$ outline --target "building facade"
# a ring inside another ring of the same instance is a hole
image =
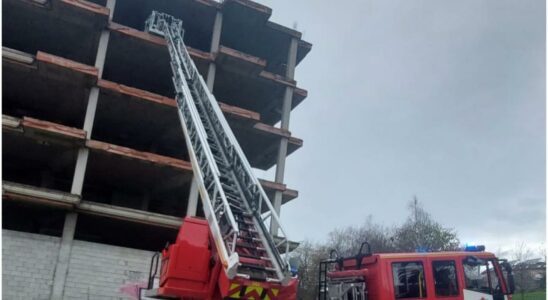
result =
[[[275,168],[275,178],[260,180],[276,210],[299,194],[284,183],[285,158],[304,144],[289,131],[290,112],[306,98],[307,92],[296,84],[293,71],[311,49],[311,44],[301,39],[301,33],[270,21],[272,9],[248,0],[105,0],[3,0],[3,14],[2,172],[3,224],[2,231],[3,299],[134,299],[147,279],[150,256],[175,238],[183,216],[203,215],[181,127],[177,116],[167,48],[163,39],[143,32],[144,22],[153,10],[168,13],[183,20],[186,44],[200,72],[215,95],[252,167],[263,170]],[[277,229],[274,224],[270,230],[276,235]]]

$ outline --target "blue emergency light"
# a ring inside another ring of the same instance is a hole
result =
[[[471,245],[465,244],[464,251],[469,252],[480,252],[485,251],[485,246],[483,245]]]

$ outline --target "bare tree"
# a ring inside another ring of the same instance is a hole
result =
[[[430,215],[415,198],[408,206],[410,214],[406,222],[396,229],[393,238],[395,245],[396,251],[414,251],[419,248],[425,248],[432,251],[440,251],[455,250],[459,245],[459,240],[456,232],[452,229],[443,227],[441,224],[433,220]]]
[[[521,242],[516,245],[513,252],[513,268],[515,279],[516,290],[520,295],[522,300],[526,299],[525,298],[525,292],[529,290],[531,286],[533,280],[531,272],[528,269],[527,261],[530,259],[533,254],[532,250],[528,247],[527,247],[525,242]]]

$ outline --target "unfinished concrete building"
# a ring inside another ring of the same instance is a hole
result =
[[[294,69],[311,49],[311,44],[301,39],[301,33],[270,21],[271,9],[249,0],[110,0],[3,0],[3,28],[3,120],[3,194],[3,299],[133,299],[146,281],[151,254],[175,238],[183,216],[202,214],[184,139],[176,112],[168,52],[163,39],[143,32],[144,21],[154,9],[183,19],[186,44],[208,86],[214,92],[252,167],[265,170],[275,167],[275,178],[261,180],[278,213],[283,203],[296,199],[298,192],[283,182],[286,156],[300,148],[304,141],[293,136],[288,128],[291,110],[306,98],[307,92],[295,84]]]

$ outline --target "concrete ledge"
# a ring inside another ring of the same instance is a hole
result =
[[[15,183],[7,181],[2,181],[2,196],[4,200],[9,200],[22,201],[32,203],[65,208],[71,208],[80,201],[80,197],[76,195],[64,192],[32,186]]]
[[[180,218],[154,213],[128,208],[105,204],[98,203],[87,201],[83,201],[78,204],[76,209],[78,212],[102,216],[145,224],[171,228],[179,228],[182,223],[182,219]]]
[[[236,118],[240,118],[246,120],[256,121],[260,121],[260,114],[256,112],[238,107],[236,106],[229,105],[221,102],[218,102],[218,103],[220,107],[223,112]]]
[[[78,9],[86,12],[90,14],[108,18],[110,11],[108,8],[88,1],[82,0],[61,0],[60,3],[64,5],[69,6],[73,9]]]
[[[291,36],[299,39],[302,37],[302,33],[298,31],[282,25],[271,21],[269,21],[266,23],[266,27],[270,29],[284,33]]]
[[[275,191],[281,191],[282,193],[282,204],[284,204],[298,197],[298,191],[293,189],[289,189],[285,184],[277,183],[270,181],[262,179],[258,179],[261,184],[267,195],[270,199],[273,199]]]
[[[249,75],[250,76],[256,76],[260,74],[267,64],[266,60],[240,51],[221,45],[216,55],[216,63],[224,68],[230,69],[240,73]]]
[[[47,76],[58,77],[68,77],[72,80],[83,78],[87,82],[91,84],[95,84],[98,77],[98,72],[97,68],[60,57],[39,51],[36,56],[39,72],[44,72]]]
[[[155,44],[161,46],[166,46],[167,44],[164,38],[154,35],[148,33],[143,31],[140,31],[136,29],[116,23],[111,21],[108,25],[109,30],[135,38],[143,40],[149,43]]]
[[[169,157],[156,154],[148,152],[139,151],[129,148],[93,140],[87,140],[85,145],[92,150],[99,151],[132,159],[149,162],[155,164],[174,168],[186,171],[193,171],[190,163],[186,161]]]
[[[118,95],[124,95],[139,100],[144,100],[154,102],[156,103],[173,107],[177,107],[174,99],[156,94],[151,92],[117,83],[111,81],[100,79],[98,82],[98,87],[107,92]]]
[[[8,130],[17,132],[22,133],[23,129],[21,125],[21,119],[15,117],[9,116],[3,114],[2,117],[2,129],[4,130]]]
[[[267,71],[264,71],[260,72],[259,77],[266,80],[269,80],[278,84],[280,84],[291,87],[296,88],[296,82],[295,80],[287,79],[286,77],[273,73]]]
[[[75,145],[83,145],[86,138],[86,132],[83,130],[58,124],[29,117],[18,118],[6,115],[2,115],[2,129],[21,134],[27,137],[42,141],[49,141],[56,142],[60,144]]]
[[[245,7],[249,9],[252,9],[259,13],[266,15],[267,19],[271,16],[272,12],[272,9],[266,6],[253,1],[247,0],[227,0],[223,2],[223,6],[229,5],[233,3],[235,3]]]
[[[109,22],[108,29],[114,32],[125,35],[129,37],[137,39],[159,46],[163,47],[167,47],[167,44],[164,38],[142,31],[126,26],[113,22]],[[210,61],[213,61],[213,56],[209,53],[192,48],[187,46],[187,50],[193,59],[198,59]]]
[[[5,59],[24,64],[33,64],[35,60],[34,56],[28,53],[20,51],[6,47],[2,47],[2,55],[3,59]]]
[[[79,129],[58,124],[52,122],[44,121],[36,119],[29,117],[24,117],[22,121],[22,125],[24,129],[42,132],[49,135],[57,136],[61,136],[65,138],[83,141],[86,139],[86,131]]]

